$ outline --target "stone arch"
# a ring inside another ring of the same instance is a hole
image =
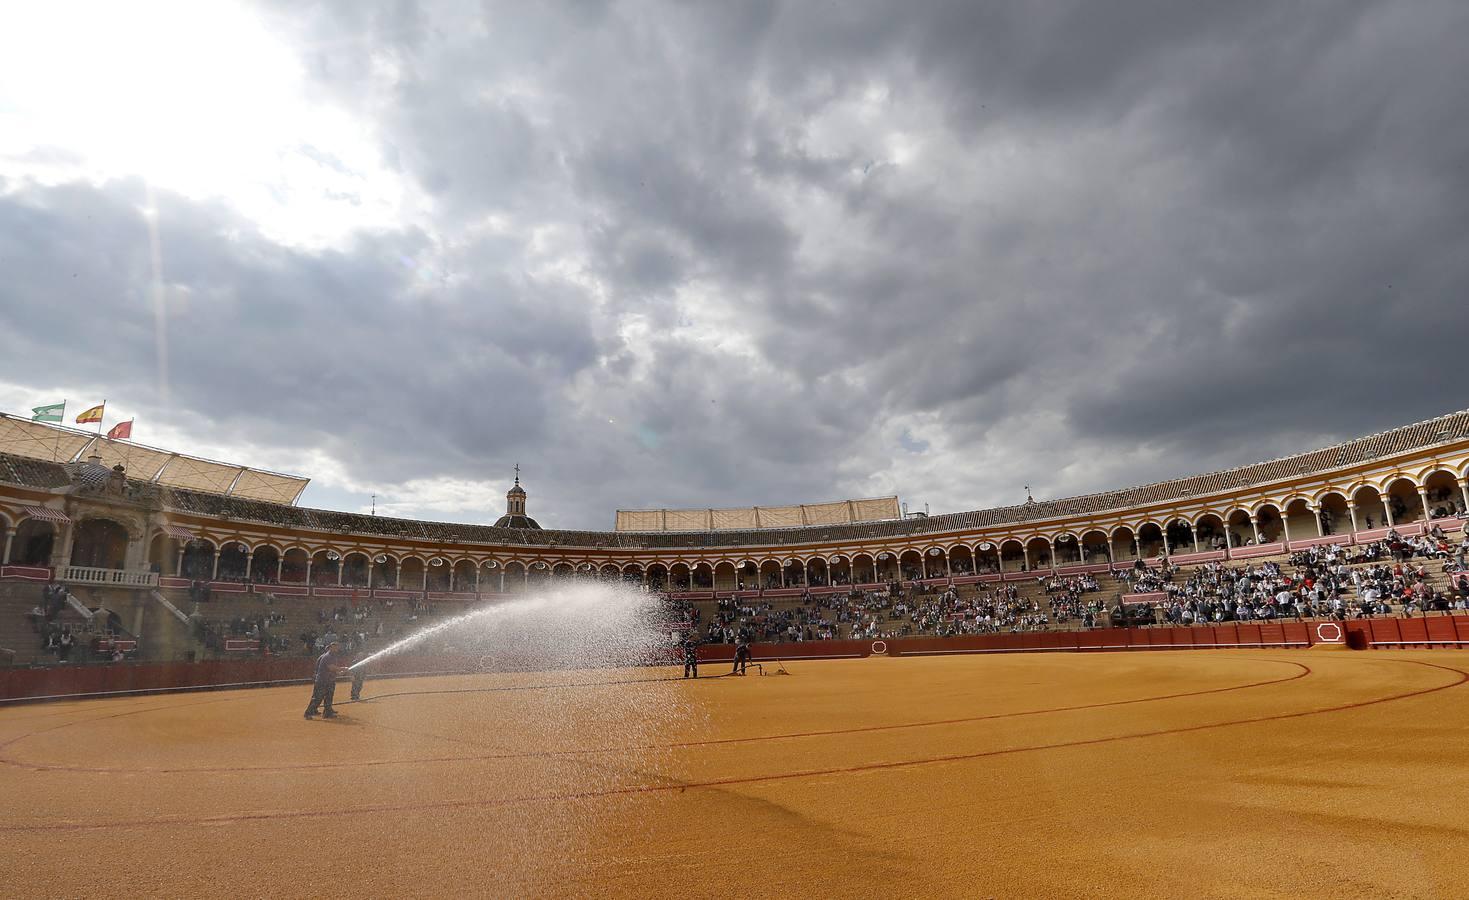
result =
[[[975,567],[976,574],[996,574],[1001,572],[1001,559],[998,545],[990,541],[983,541],[976,544],[975,555]]]
[[[851,577],[853,585],[862,584],[873,584],[879,581],[877,574],[876,559],[872,553],[866,552],[852,553],[851,560]]]
[[[713,564],[711,588],[717,591],[730,591],[736,589],[738,585],[737,578],[738,569],[732,560],[719,560]]]
[[[1094,564],[1111,562],[1111,556],[1107,533],[1099,528],[1091,528],[1083,531],[1080,538],[1080,544],[1083,561],[1087,564]]]
[[[931,545],[922,550],[922,567],[925,578],[947,577],[951,572],[949,557],[946,548],[938,545]]]
[[[254,547],[251,553],[249,565],[249,581],[260,584],[270,584],[275,583],[281,558],[281,549],[271,542],[261,542]]]
[[[307,580],[307,572],[310,556],[307,550],[300,546],[292,546],[285,549],[282,554],[280,582],[284,584],[305,584]]]
[[[834,586],[843,586],[852,584],[852,566],[850,557],[844,554],[832,554],[824,559],[828,584]]]
[[[1054,567],[1054,552],[1050,540],[1043,536],[1035,535],[1028,538],[1024,546],[1025,552],[1031,571],[1050,569]]]
[[[1267,501],[1257,505],[1254,510],[1259,532],[1261,544],[1272,544],[1284,539],[1284,521],[1279,505],[1273,501]]]
[[[242,582],[246,580],[247,571],[250,567],[250,548],[245,542],[236,538],[223,540],[218,549],[218,561],[214,580],[236,582]]]
[[[1214,512],[1204,512],[1197,517],[1193,523],[1195,531],[1201,549],[1218,550],[1226,548],[1225,526],[1223,517],[1219,514]]]
[[[1464,511],[1464,497],[1458,477],[1451,470],[1444,468],[1437,468],[1420,479],[1427,497],[1429,518],[1434,519],[1458,515]]]
[[[891,549],[884,549],[877,552],[874,556],[874,568],[875,582],[884,583],[892,583],[901,579],[899,564],[899,552]]]
[[[96,516],[80,520],[73,527],[72,552],[69,565],[105,569],[121,569],[125,567],[130,536],[126,525],[111,518]]]
[[[1397,475],[1386,483],[1385,496],[1392,511],[1392,520],[1395,525],[1401,525],[1423,521],[1427,514],[1416,482],[1407,476]]]
[[[1165,550],[1163,529],[1159,523],[1149,520],[1139,526],[1137,532],[1137,539],[1139,547],[1140,557],[1146,559],[1153,559],[1163,554]]]
[[[1129,525],[1117,525],[1112,528],[1110,535],[1111,545],[1114,549],[1114,562],[1139,559],[1140,556],[1135,529]]]
[[[153,534],[149,542],[147,558],[150,570],[164,576],[177,576],[179,567],[179,552],[182,547],[181,542],[160,529]]]
[[[398,559],[394,554],[380,550],[372,555],[372,583],[375,588],[382,588],[393,589],[399,586],[399,578]]]
[[[756,587],[763,589],[768,588],[777,588],[781,586],[781,574],[783,569],[779,561],[772,559],[768,559],[760,561],[758,572],[758,578]]]
[[[316,550],[311,557],[311,571],[310,580],[312,585],[319,586],[331,586],[337,584],[341,569],[341,552],[332,546]]]
[[[690,580],[691,590],[702,591],[713,590],[715,586],[714,573],[714,567],[712,563],[706,560],[699,560],[694,563],[690,569]]]
[[[1256,536],[1249,512],[1242,508],[1236,507],[1228,512],[1225,517],[1227,537],[1231,547],[1250,546],[1256,544]]]
[[[1314,503],[1318,511],[1318,517],[1323,535],[1343,534],[1352,530],[1351,519],[1351,511],[1347,494],[1341,490],[1330,489],[1316,496]]]
[[[12,537],[8,564],[25,566],[49,566],[55,549],[57,533],[54,523],[28,516],[19,519]]]
[[[963,543],[959,543],[950,546],[947,550],[950,569],[952,574],[960,576],[967,576],[975,573],[975,565],[973,552],[969,545]]]
[[[526,563],[526,583],[528,587],[540,589],[545,587],[550,580],[552,570],[550,561],[543,558],[536,558]]]
[[[1025,546],[1018,538],[1005,538],[999,545],[999,554],[1002,572],[1014,572],[1026,570],[1027,564]]]
[[[1351,504],[1360,528],[1366,530],[1387,526],[1387,516],[1381,493],[1375,485],[1362,482],[1351,489]]]
[[[1283,513],[1287,540],[1302,540],[1318,537],[1319,523],[1316,513],[1311,504],[1304,497],[1296,496],[1286,501]]]
[[[921,579],[923,575],[923,555],[917,548],[907,548],[900,552],[898,559],[899,573],[899,579],[903,581],[911,581]]]
[[[206,538],[196,537],[185,545],[180,573],[182,577],[194,580],[210,580],[213,576],[216,547],[213,541]]]
[[[1194,532],[1191,521],[1181,515],[1171,515],[1164,519],[1164,532],[1167,537],[1168,545],[1172,553],[1190,553],[1196,551],[1194,540]]]
[[[473,559],[461,558],[454,561],[451,568],[451,587],[453,591],[467,593],[478,591],[478,573],[479,567]]]
[[[428,568],[427,560],[423,557],[416,554],[406,554],[398,559],[398,568],[397,583],[399,588],[404,590],[419,591],[424,590]]]
[[[827,586],[830,582],[830,572],[825,557],[817,555],[807,560],[804,565],[806,583],[811,586]]]
[[[527,590],[528,582],[528,570],[525,564],[520,560],[512,559],[505,562],[502,567],[503,591],[510,593],[523,593]]]
[[[1080,542],[1076,535],[1068,530],[1054,535],[1053,546],[1053,552],[1056,566],[1079,565],[1084,561]]]
[[[652,590],[664,590],[668,588],[669,571],[668,566],[661,562],[653,562],[647,566],[647,583]]]

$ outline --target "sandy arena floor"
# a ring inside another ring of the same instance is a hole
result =
[[[307,687],[29,705],[0,709],[0,882],[9,896],[804,896],[1469,896],[1469,655],[1452,652],[1200,652],[1003,655],[788,663],[790,676],[670,680],[671,669],[369,681],[366,702],[340,705],[338,721],[302,721]]]

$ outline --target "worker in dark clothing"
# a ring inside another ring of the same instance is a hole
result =
[[[684,678],[689,678],[691,674],[693,678],[698,679],[698,668],[697,645],[691,636],[685,638],[682,645],[684,656]]]
[[[744,675],[751,653],[750,647],[747,641],[741,640],[736,646],[732,674]]]
[[[315,666],[313,694],[303,717],[309,720],[314,718],[320,706],[323,718],[330,719],[338,716],[333,707],[336,679],[343,669],[339,642],[332,641],[325,652],[317,659]]]
[[[351,688],[350,699],[354,702],[361,701],[361,695],[362,689],[366,676],[366,668],[358,665],[347,669],[351,676]]]

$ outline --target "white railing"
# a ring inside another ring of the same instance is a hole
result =
[[[71,585],[87,585],[140,588],[151,588],[158,586],[158,574],[145,570],[129,570],[73,566],[58,567],[56,576],[59,581]]]

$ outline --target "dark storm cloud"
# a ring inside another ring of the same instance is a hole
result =
[[[533,447],[546,438],[546,411],[554,406],[554,385],[595,361],[599,344],[566,287],[486,276],[471,289],[420,288],[408,263],[427,243],[424,235],[411,232],[360,238],[348,251],[313,254],[280,248],[224,208],[197,205],[168,195],[157,196],[156,215],[164,257],[170,384],[168,401],[157,387],[148,236],[140,184],[117,183],[47,189],[17,184],[0,197],[0,270],[10,273],[5,288],[7,324],[0,337],[8,374],[47,371],[64,345],[83,349],[67,356],[67,378],[103,387],[158,417],[178,421],[197,416],[210,424],[199,432],[238,435],[261,443],[324,449],[364,477],[398,481],[420,476],[425,455],[437,471],[462,477],[478,474],[482,454],[508,454]]]
[[[385,479],[479,476],[475,463],[535,452],[537,513],[554,524],[605,526],[615,506],[805,502],[895,489],[940,510],[1011,501],[1026,481],[1042,496],[1111,488],[1302,449],[1465,406],[1454,376],[1469,259],[1469,118],[1462,115],[1469,8],[1460,3],[1159,3],[374,4],[273,4],[264,8],[324,94],[373,125],[385,159],[434,201],[435,221],[323,254],[275,246],[225,209],[176,202],[164,217],[177,405],[270,430],[274,441],[324,446],[350,466]],[[12,190],[0,210],[7,311],[18,310],[5,349],[28,355],[72,269],[109,297],[98,310],[128,354],[151,360],[146,254],[128,185]],[[422,397],[486,405],[484,419],[446,418],[423,409]],[[453,276],[429,285],[401,260],[445,256]],[[336,408],[366,413],[368,421],[337,427]],[[243,394],[236,410],[216,406],[228,392]]]

